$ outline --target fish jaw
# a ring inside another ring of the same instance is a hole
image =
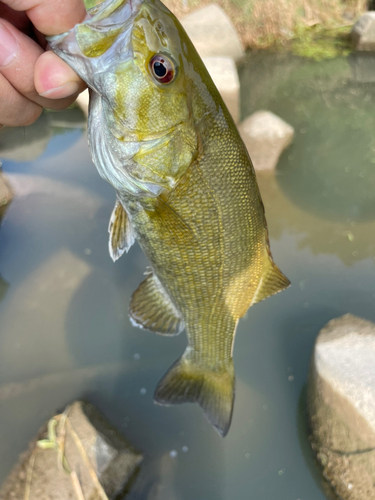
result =
[[[131,40],[134,19],[139,12],[144,0],[105,0],[104,2],[89,10],[84,21],[65,33],[47,38],[53,51],[75,70],[78,75],[96,92],[105,96],[105,76],[109,73],[115,73],[119,60],[123,63],[132,59],[133,55]]]

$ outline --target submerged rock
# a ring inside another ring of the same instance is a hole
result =
[[[353,27],[351,34],[352,39],[357,50],[366,51],[375,51],[375,11],[371,11],[362,15]]]
[[[352,52],[348,58],[351,69],[352,76],[355,81],[363,83],[371,82],[375,82],[375,54],[370,52]]]
[[[331,321],[322,329],[317,338],[312,361],[308,394],[309,415],[312,433],[312,445],[323,468],[323,473],[341,499],[348,500],[375,500],[375,371],[374,367],[375,351],[375,324],[349,314]]]
[[[238,123],[240,111],[239,105],[240,107],[240,85],[236,66],[234,60],[229,57],[208,57],[203,59],[204,63],[224,101],[235,122]]]
[[[11,473],[0,491],[0,500],[39,500],[43,499],[56,500],[65,500],[79,498],[94,500],[113,499],[122,491],[135,472],[143,457],[137,452],[128,443],[97,411],[92,405],[76,401],[72,406],[68,407],[63,414],[55,416],[40,432],[37,440],[32,442],[28,451],[21,455],[19,462]]]
[[[211,4],[193,12],[182,19],[181,23],[201,57],[223,56],[230,57],[236,60],[240,59],[244,54],[244,50],[235,28],[226,13],[216,4]]]
[[[274,170],[277,164],[279,158],[284,149],[292,142],[294,135],[294,128],[273,113],[266,111],[258,111],[253,114],[243,121],[239,126],[239,132],[248,150],[254,166],[255,170]]]
[[[0,221],[3,216],[4,216],[5,212],[13,197],[13,193],[10,186],[8,181],[5,176],[5,175],[0,172]]]

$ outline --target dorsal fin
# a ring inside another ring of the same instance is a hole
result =
[[[151,273],[140,285],[133,295],[131,299],[129,312],[132,323],[136,326],[164,335],[177,335],[184,329],[184,323],[177,310],[170,300],[167,294],[162,287],[161,283]]]
[[[127,214],[121,203],[117,200],[110,219],[108,230],[109,234],[109,252],[111,257],[115,262],[123,253],[128,251],[135,241],[134,233]]]
[[[277,293],[290,286],[290,282],[288,278],[284,275],[272,260],[268,259],[268,268],[266,269],[255,293],[251,305],[252,305],[268,297]]]

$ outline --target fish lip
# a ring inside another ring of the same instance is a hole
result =
[[[76,30],[77,26],[86,25],[99,30],[113,29],[118,26],[122,26],[131,19],[138,13],[141,6],[144,2],[144,0],[104,0],[103,2],[87,10],[86,18],[81,23],[77,23],[73,28],[63,33],[56,35],[46,37],[47,42],[52,49],[58,51],[66,52],[60,45],[70,36],[74,35]],[[114,22],[110,22],[112,18],[121,7],[122,11],[126,10],[126,5],[130,7],[129,12],[124,15],[119,16],[119,20]],[[103,17],[103,16],[107,9],[109,11],[107,17]],[[112,3],[116,7],[111,11]]]

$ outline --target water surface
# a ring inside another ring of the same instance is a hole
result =
[[[224,440],[209,426],[197,404],[165,408],[153,404],[152,394],[158,380],[185,349],[185,334],[169,339],[132,327],[126,314],[130,297],[144,277],[147,262],[137,244],[114,265],[108,256],[108,222],[115,200],[113,189],[99,177],[91,161],[81,117],[73,110],[60,116],[46,113],[34,127],[0,132],[0,156],[17,194],[0,231],[0,483],[5,479],[19,455],[43,423],[72,400],[83,397],[96,405],[146,457],[141,472],[129,498],[171,500],[271,500],[325,500],[309,446],[304,416],[304,391],[314,339],[322,326],[332,318],[349,312],[375,321],[374,256],[375,212],[375,84],[356,82],[347,58],[317,63],[294,57],[260,53],[251,55],[240,68],[242,111],[244,117],[259,109],[272,110],[295,127],[295,143],[282,155],[276,174],[257,176],[266,210],[274,259],[293,284],[291,288],[253,307],[239,323],[234,352],[237,382],[232,428]]]

